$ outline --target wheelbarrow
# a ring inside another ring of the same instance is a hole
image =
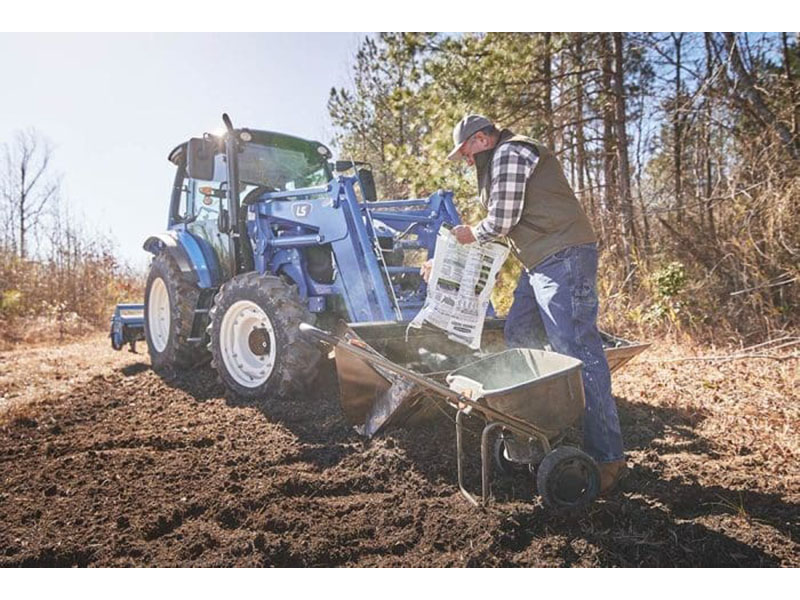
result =
[[[481,354],[435,352],[418,344],[405,344],[419,356],[426,356],[444,369],[423,374],[390,360],[341,323],[336,335],[303,323],[300,329],[308,335],[333,347],[345,414],[362,434],[370,436],[390,425],[410,421],[427,399],[455,408],[457,471],[459,490],[473,506],[489,502],[493,448],[495,465],[499,460],[497,453],[504,445],[490,443],[493,433],[502,432],[503,436],[513,435],[517,447],[537,445],[540,449],[540,454],[520,452],[504,458],[509,461],[536,467],[537,488],[546,505],[557,509],[582,507],[591,503],[599,492],[600,475],[595,460],[578,448],[558,445],[565,430],[583,415],[585,401],[579,360],[549,351],[536,349],[514,349]],[[481,435],[481,497],[477,497],[467,490],[464,484],[463,418],[470,414],[480,416],[485,423]],[[439,336],[437,343],[447,345]]]

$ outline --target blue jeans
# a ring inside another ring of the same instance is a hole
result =
[[[622,459],[624,455],[620,425],[616,405],[611,393],[610,374],[596,322],[598,307],[596,284],[598,258],[596,244],[585,244],[567,248],[552,255],[531,269],[522,271],[505,327],[505,339],[509,347],[537,347],[535,340],[542,323],[553,351],[577,358],[583,362],[582,374],[586,400],[583,428],[584,432],[584,450],[601,464]]]

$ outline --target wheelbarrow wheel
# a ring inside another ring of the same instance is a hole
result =
[[[538,490],[546,506],[555,509],[572,509],[585,507],[595,500],[599,493],[600,485],[600,474],[596,462],[588,455],[578,448],[569,446],[559,446],[545,456],[539,467],[536,479]]]

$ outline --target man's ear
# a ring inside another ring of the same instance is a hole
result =
[[[495,137],[484,132],[479,132],[478,135],[482,136],[482,146],[484,150],[488,150],[494,148],[499,140],[499,137],[495,138]]]

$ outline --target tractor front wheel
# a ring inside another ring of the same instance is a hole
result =
[[[262,399],[269,396],[284,397],[294,392],[304,390],[316,376],[321,353],[300,335],[299,323],[314,321],[311,313],[303,306],[295,289],[278,277],[247,273],[233,278],[222,287],[216,296],[210,315],[209,333],[211,341],[212,363],[226,387],[241,397],[252,399]]]

